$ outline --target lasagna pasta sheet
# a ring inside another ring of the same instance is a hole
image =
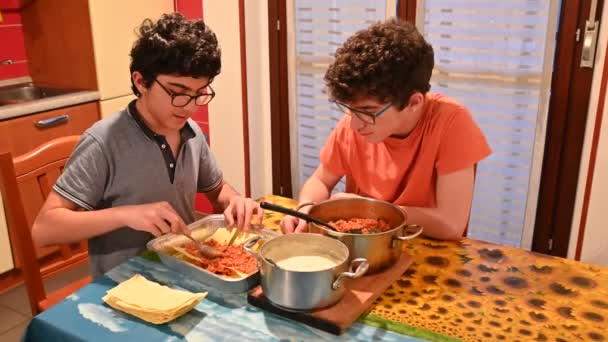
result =
[[[148,280],[144,277],[138,274],[107,291],[107,295],[102,298],[107,304],[114,308],[132,315],[151,323],[160,324],[174,320],[192,309],[201,300],[206,297],[207,292],[201,293],[192,293],[185,291],[173,289]]]

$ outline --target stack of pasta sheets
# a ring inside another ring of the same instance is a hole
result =
[[[148,280],[144,277],[138,274],[108,291],[106,296],[103,297],[104,302],[114,308],[132,315],[151,323],[158,324],[162,324],[173,320],[188,312],[202,299],[206,297],[207,293],[193,293],[173,289]]]

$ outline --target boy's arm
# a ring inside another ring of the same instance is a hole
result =
[[[313,174],[309,178],[305,183],[301,189],[298,202],[301,204],[308,202],[318,202],[329,198],[331,192],[340,179],[341,177],[332,173],[320,164]],[[285,216],[280,223],[281,227],[284,233],[302,232],[306,229],[306,222],[292,216]],[[306,213],[310,210],[310,206],[306,206],[299,210]]]
[[[304,184],[300,192],[298,204],[309,202],[318,202],[329,198],[331,192],[342,176],[335,175],[321,164],[320,165]],[[310,207],[305,207],[301,209],[306,212],[310,209],[303,209]]]
[[[74,203],[51,191],[40,211],[32,227],[32,236],[35,244],[41,246],[76,242],[87,239],[127,226],[133,229],[149,232],[155,236],[159,236],[165,233],[184,231],[186,226],[183,220],[168,203],[162,202],[132,206],[125,206],[99,210],[87,211],[81,211]]]
[[[469,218],[472,202],[474,182],[474,166],[447,174],[438,176],[437,181],[436,196],[437,208],[403,207],[408,215],[408,222],[418,224],[424,227],[424,235],[434,238],[445,240],[457,240],[462,238]]]

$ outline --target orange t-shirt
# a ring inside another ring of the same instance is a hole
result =
[[[344,116],[331,133],[321,152],[320,158],[323,166],[333,174],[347,177],[347,191],[363,196],[384,200],[399,205],[421,207],[436,207],[435,195],[437,175],[443,175],[472,166],[491,154],[491,150],[482,132],[467,109],[462,105],[448,97],[428,92],[426,96],[428,105],[426,111],[420,118],[412,132],[404,139],[390,137],[377,144],[368,143],[365,138],[350,128],[350,116]]]

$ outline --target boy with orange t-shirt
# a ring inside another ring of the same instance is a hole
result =
[[[413,25],[395,20],[390,20],[372,26],[353,35],[336,51],[335,60],[326,73],[325,79],[332,101],[347,114],[337,124],[321,151],[321,164],[301,189],[299,202],[321,201],[329,197],[333,188],[344,175],[347,179],[347,192],[333,197],[360,196],[384,200],[401,206],[407,213],[409,222],[424,226],[426,236],[441,239],[459,239],[465,231],[469,216],[473,193],[475,165],[492,152],[483,134],[465,107],[448,97],[428,92],[434,63],[433,50]],[[285,233],[304,231],[306,224],[294,217],[288,216],[280,222]]]

